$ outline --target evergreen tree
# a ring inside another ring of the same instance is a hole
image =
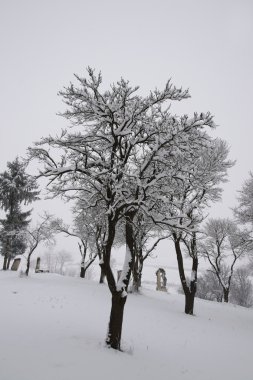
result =
[[[31,211],[22,212],[21,207],[22,203],[26,205],[37,199],[38,199],[38,187],[35,178],[25,172],[26,168],[26,164],[24,162],[20,162],[17,157],[13,162],[7,162],[7,170],[0,174],[0,206],[6,213],[5,218],[1,220],[1,234],[0,239],[2,248],[1,252],[4,257],[4,262],[3,269],[5,270],[9,268],[10,260],[16,256],[16,255],[23,254],[26,248],[25,240],[22,231],[26,228],[29,223],[29,218]]]

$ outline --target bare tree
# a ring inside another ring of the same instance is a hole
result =
[[[101,227],[96,220],[95,215],[92,219],[92,215],[85,210],[82,209],[79,204],[78,209],[76,205],[73,209],[74,217],[74,223],[73,228],[67,225],[60,219],[55,219],[55,227],[58,232],[64,233],[66,237],[70,236],[78,239],[78,245],[79,251],[81,255],[80,276],[81,278],[85,278],[86,272],[95,260],[100,252],[99,248],[97,248],[101,231]],[[93,209],[89,209],[88,211],[93,211]]]
[[[222,302],[223,296],[223,290],[220,284],[216,275],[212,272],[208,270],[203,275],[198,277],[198,283],[196,295],[199,298],[218,302]]]
[[[103,256],[103,242],[105,237],[106,231],[106,223],[105,212],[106,210],[100,207],[89,207],[87,208],[85,203],[80,198],[75,205],[73,209],[74,221],[74,228],[75,232],[81,239],[81,245],[79,242],[79,248],[82,258],[81,267],[81,271],[80,276],[85,277],[86,271],[95,260],[98,257],[101,263]],[[99,283],[103,283],[104,281],[105,274],[103,270],[103,266],[100,265],[101,270]],[[89,252],[88,260],[86,260],[88,250]]]
[[[57,263],[58,264],[55,272],[60,274],[64,274],[64,268],[65,264],[72,261],[72,258],[70,253],[64,250],[61,250],[56,253]]]
[[[235,266],[239,259],[248,253],[249,248],[246,240],[243,231],[240,231],[235,222],[231,220],[218,218],[220,219],[209,219],[204,229],[206,237],[201,243],[199,248],[202,255],[207,259],[211,266],[211,271],[216,275],[223,290],[223,296],[224,302],[228,302],[231,283],[234,273]]]
[[[168,206],[165,210],[171,217],[179,216],[179,222],[177,228],[168,226],[175,249],[178,265],[179,274],[182,286],[185,296],[185,313],[192,315],[194,310],[194,300],[197,288],[198,256],[198,232],[200,229],[200,225],[206,216],[205,209],[213,202],[220,200],[222,191],[220,184],[226,181],[227,175],[227,171],[234,163],[227,159],[229,150],[225,142],[221,140],[216,140],[206,137],[206,144],[197,147],[191,158],[189,156],[189,151],[184,155],[178,163],[178,174],[174,178],[174,193],[169,195]],[[185,273],[184,266],[183,249],[185,249],[192,261],[192,270],[190,279],[188,282]],[[184,177],[179,174],[184,172]]]
[[[30,227],[25,230],[25,237],[27,241],[27,262],[26,275],[28,276],[29,273],[31,256],[37,248],[39,244],[43,243],[52,244],[54,243],[54,235],[56,232],[54,228],[54,224],[53,222],[54,218],[50,215],[45,213],[45,215],[40,217],[40,219],[37,223],[35,227]]]
[[[252,282],[250,278],[250,272],[249,268],[245,267],[240,267],[235,270],[232,281],[230,299],[231,302],[245,307],[252,307],[253,305],[253,287]]]
[[[97,207],[105,210],[106,228],[103,238],[103,256],[100,262],[106,275],[108,285],[112,295],[112,304],[108,331],[106,342],[111,348],[120,349],[123,316],[130,276],[134,261],[134,218],[140,206],[145,213],[156,213],[159,194],[167,188],[174,172],[176,157],[182,155],[186,150],[193,151],[197,145],[205,142],[206,134],[203,130],[204,126],[214,127],[212,116],[208,113],[195,114],[191,119],[186,115],[179,117],[171,114],[169,108],[164,107],[165,102],[174,100],[178,101],[189,97],[189,92],[175,87],[168,81],[163,91],[155,90],[144,98],[137,95],[138,87],[133,88],[123,79],[112,85],[110,90],[101,93],[102,75],[95,76],[94,71],[88,67],[88,79],[76,76],[80,88],[72,84],[60,93],[69,108],[62,115],[69,120],[74,128],[62,131],[61,136],[44,138],[35,147],[30,149],[30,154],[44,163],[44,168],[39,175],[47,177],[50,181],[49,188],[53,196],[76,197],[81,198],[88,208]],[[116,282],[110,264],[111,250],[114,242],[116,227],[122,217],[125,221],[126,255],[121,277]],[[61,153],[53,156],[54,148],[60,149]],[[167,216],[166,221],[171,220],[172,226],[175,219]],[[156,219],[161,220],[157,214]]]

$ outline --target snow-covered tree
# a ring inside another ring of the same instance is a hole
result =
[[[245,266],[238,268],[234,270],[231,283],[230,289],[230,293],[229,297],[231,303],[246,307],[252,307],[253,303],[253,287],[252,282],[250,277],[251,273],[249,268]],[[198,284],[196,296],[203,299],[219,302],[222,302],[224,295],[223,289],[216,274],[208,269],[203,275],[198,278]],[[222,268],[222,273],[226,268]]]
[[[252,228],[253,226],[253,175],[251,172],[250,174],[250,178],[246,180],[243,186],[241,192],[240,190],[238,199],[239,203],[238,207],[234,209],[235,214],[238,220],[243,224],[251,224]]]
[[[30,149],[31,156],[39,159],[45,165],[40,174],[50,180],[49,188],[54,197],[58,195],[71,198],[80,196],[86,208],[98,207],[105,210],[106,230],[103,236],[103,256],[101,261],[112,296],[112,305],[106,344],[116,349],[120,349],[123,316],[130,276],[134,261],[134,218],[139,209],[148,214],[152,213],[154,219],[160,220],[158,203],[163,202],[162,195],[169,190],[172,177],[175,173],[175,163],[178,157],[186,152],[193,152],[198,145],[204,145],[206,139],[205,126],[214,127],[211,114],[195,114],[191,119],[186,115],[179,117],[171,114],[169,108],[164,108],[167,101],[187,99],[189,96],[188,91],[176,88],[169,81],[163,91],[155,90],[146,97],[137,96],[137,87],[133,88],[123,79],[111,86],[110,90],[101,92],[102,75],[95,76],[93,69],[88,68],[88,79],[76,76],[79,86],[72,84],[60,93],[69,108],[62,115],[70,121],[72,127],[63,131],[59,136],[43,138],[36,146]],[[118,281],[114,277],[110,263],[111,251],[114,241],[117,224],[123,217],[125,221],[126,255],[122,273]],[[172,218],[162,216],[173,225],[177,224],[178,216]]]
[[[206,237],[199,246],[200,253],[207,259],[210,264],[211,268],[210,270],[215,274],[223,290],[223,296],[224,302],[228,302],[230,289],[235,267],[237,263],[242,257],[248,253],[249,247],[243,231],[240,231],[236,223],[229,219],[223,219],[219,218],[217,219],[211,219],[207,222],[204,230]]]
[[[0,206],[6,214],[6,218],[1,220],[2,227],[1,231],[2,253],[4,256],[4,261],[3,268],[4,270],[8,269],[10,261],[13,258],[17,255],[25,253],[26,243],[22,236],[23,229],[26,228],[29,223],[29,219],[31,211],[22,212],[21,205],[27,205],[38,199],[38,187],[34,177],[26,173],[26,164],[17,158],[12,162],[7,162],[7,170],[0,174]]]
[[[99,234],[99,226],[91,225],[88,220],[87,215],[84,219],[84,214],[82,213],[74,218],[74,226],[72,227],[63,223],[63,221],[59,219],[55,220],[55,227],[59,233],[64,233],[68,237],[73,237],[78,239],[78,246],[81,256],[80,277],[85,278],[86,272],[95,260],[98,254],[95,244],[95,239],[97,238],[97,234]]]
[[[197,242],[201,223],[205,217],[205,210],[211,203],[220,200],[222,191],[220,184],[226,181],[227,175],[227,170],[234,164],[227,157],[229,151],[225,142],[218,139],[214,140],[207,136],[205,144],[197,147],[193,153],[188,151],[181,157],[177,160],[177,173],[173,179],[174,192],[170,194],[165,211],[171,217],[179,217],[179,224],[177,228],[167,226],[174,244],[177,258],[179,274],[182,286],[185,296],[185,313],[192,315],[194,308],[194,302],[197,286],[198,256],[198,249]],[[182,252],[183,248],[192,260],[192,271],[190,280],[187,281],[184,269],[184,258]]]
[[[45,213],[45,215],[41,216],[39,220],[34,227],[28,227],[23,233],[25,239],[27,243],[27,256],[26,254],[27,260],[26,274],[28,277],[30,267],[31,257],[34,253],[37,248],[41,243],[52,244],[54,243],[54,234],[57,232],[55,228],[54,220],[53,216],[49,215],[50,214]]]
[[[74,222],[74,229],[78,235],[78,236],[82,237],[83,242],[82,246],[79,244],[79,249],[81,253],[82,257],[81,270],[81,277],[85,276],[86,271],[95,260],[98,256],[99,262],[103,262],[103,243],[105,238],[106,230],[106,208],[101,206],[103,205],[101,203],[99,207],[87,207],[86,202],[83,202],[81,197],[76,203],[73,208]],[[101,272],[99,282],[104,283],[105,274],[103,269],[103,265],[100,265]]]

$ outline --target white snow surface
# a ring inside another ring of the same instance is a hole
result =
[[[201,380],[234,379],[252,380],[253,310],[231,305],[222,304],[196,299],[196,316],[188,316],[183,313],[184,296],[144,289],[141,295],[129,295],[126,303],[123,328],[123,353],[106,348],[104,342],[110,310],[110,295],[107,285],[102,285],[86,280],[52,274],[31,274],[28,278],[20,277],[18,273],[0,271],[1,323],[0,366],[0,380],[79,380],[84,379],[95,380],[117,378],[124,379],[152,380],[160,378],[175,380]]]

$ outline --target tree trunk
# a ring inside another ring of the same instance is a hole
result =
[[[82,245],[78,243],[80,252],[81,252],[82,258],[81,263],[80,276],[81,278],[85,278],[85,271],[86,273],[85,264],[85,260],[86,256],[87,248],[85,244],[82,244]]]
[[[30,267],[30,256],[28,256],[27,260],[27,264],[26,273],[25,271],[26,276],[28,276]]]
[[[123,269],[122,274],[123,277],[119,280],[121,289],[118,289],[110,266],[110,254],[115,234],[115,228],[116,224],[111,224],[111,231],[109,226],[109,236],[107,240],[107,245],[105,248],[105,255],[103,264],[106,274],[108,285],[112,295],[112,301],[110,317],[107,336],[106,341],[107,345],[117,350],[120,350],[121,337],[123,320],[124,307],[126,302],[127,294],[127,290],[133,265],[134,256],[133,249],[133,220],[135,213],[130,211],[126,216],[126,255]]]
[[[181,282],[185,297],[185,313],[189,315],[193,315],[194,306],[194,302],[196,291],[197,285],[197,276],[198,260],[197,258],[193,258],[192,267],[192,275],[190,283],[190,286],[187,285],[184,269],[182,253],[180,245],[180,241],[181,240],[176,237],[174,237],[174,241],[177,258],[178,264],[179,273]]]
[[[110,261],[111,251],[115,235],[115,230],[116,222],[108,218],[108,226],[106,243],[104,246],[101,268],[105,274],[107,280],[108,286],[112,295],[111,311],[106,340],[107,345],[115,349],[120,350],[120,341],[122,328],[123,316],[123,312],[124,306],[121,305],[121,293],[117,292],[116,284],[114,276],[110,265]]]
[[[142,275],[141,268],[140,265],[138,269],[134,268],[132,273],[133,279],[132,288],[132,292],[137,293],[138,293],[141,286],[141,281]]]
[[[5,253],[3,264],[3,270],[7,270],[7,266],[8,258],[7,253]]]
[[[193,315],[194,308],[194,304],[195,296],[197,289],[197,276],[198,262],[198,258],[196,257],[192,259],[192,271],[190,284],[190,288],[188,294],[185,295],[185,313],[191,315]]]
[[[85,278],[85,274],[86,270],[85,269],[83,266],[81,266],[80,275],[81,278]]]
[[[99,283],[102,284],[105,282],[105,277],[106,277],[102,264],[100,264],[100,276]]]
[[[9,255],[7,262],[7,270],[9,270],[11,261],[11,257]]]
[[[228,303],[229,293],[229,289],[225,288],[223,288],[223,290],[224,302]]]
[[[138,257],[136,254],[135,261],[133,266],[132,275],[133,280],[132,287],[132,292],[137,293],[139,292],[139,285],[140,287],[139,278],[139,262]]]
[[[183,259],[180,245],[180,241],[178,238],[174,238],[174,242],[176,253],[178,265],[178,267],[180,279],[184,293],[186,295],[189,290],[189,288],[188,288],[184,270]]]
[[[132,290],[134,293],[138,293],[141,286],[142,275],[143,263],[142,252],[135,252],[135,259],[132,272],[133,281]]]
[[[137,212],[133,211],[128,213],[126,216],[126,224],[125,228],[126,240],[126,248],[131,257],[130,261],[128,263],[127,273],[123,282],[125,283],[125,290],[127,291],[128,286],[130,281],[131,271],[133,274],[133,269],[135,260],[134,243],[134,242],[133,220],[136,213]]]
[[[139,287],[140,289],[141,283],[139,273],[135,270],[133,270],[133,274],[132,272],[133,278],[132,289],[131,289],[133,293],[138,293],[139,291]]]
[[[112,296],[112,303],[111,308],[110,319],[108,329],[107,337],[106,341],[107,345],[117,350],[121,349],[120,343],[121,345],[121,338],[123,319],[124,308],[126,301],[127,296],[123,297],[122,296],[122,292],[115,292]]]
[[[3,270],[7,270],[8,268],[8,260],[10,256],[10,242],[8,237],[6,243],[6,244],[4,252]]]
[[[185,313],[191,315],[193,315],[194,306],[195,294],[190,292],[188,292],[185,296]]]

